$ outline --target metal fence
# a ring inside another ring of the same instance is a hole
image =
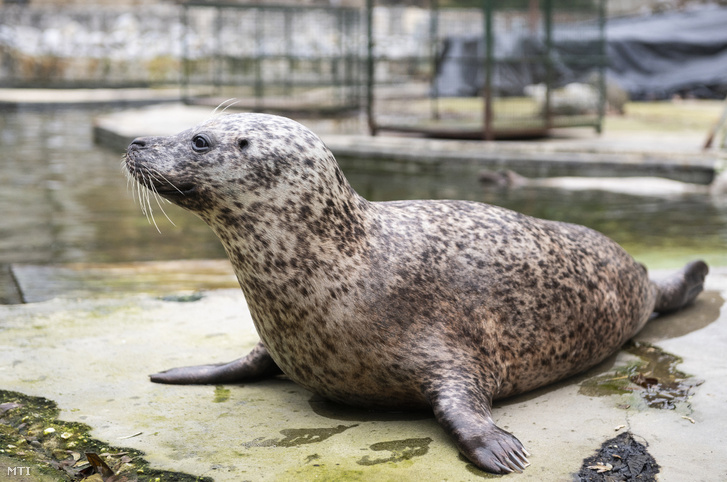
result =
[[[604,25],[605,21],[605,0],[531,0],[527,2],[498,2],[485,0],[480,8],[439,10],[435,0],[427,11],[407,21],[413,25],[409,34],[413,44],[397,53],[382,48],[375,40],[378,34],[383,36],[375,8],[368,8],[373,40],[370,47],[372,81],[369,86],[369,117],[372,131],[399,131],[441,137],[490,139],[542,135],[555,127],[591,126],[600,131],[605,101],[604,69],[605,65]],[[504,6],[518,3],[526,5],[523,9]]]
[[[272,111],[297,111],[330,115],[360,109],[363,89],[365,42],[360,9],[355,8],[293,5],[261,5],[200,2],[187,2],[184,6],[183,22],[186,33],[183,48],[183,85],[187,101],[193,103],[218,104],[230,98],[236,99],[235,107]]]
[[[217,3],[192,0],[181,5],[155,5],[135,8],[61,9],[18,6],[0,8],[0,86],[107,87],[181,85],[187,102],[218,105],[228,99],[237,99],[237,107],[254,110],[313,113],[329,116],[367,110],[369,128],[373,133],[390,130],[444,137],[497,138],[543,134],[554,127],[591,126],[600,129],[604,106],[604,0],[482,0],[480,8],[438,8],[436,0],[427,8],[377,4],[375,0],[361,0],[360,7]]]

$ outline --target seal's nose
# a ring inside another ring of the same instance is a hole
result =
[[[147,146],[148,143],[147,138],[139,137],[140,138],[135,138],[131,143],[129,147],[143,148]]]

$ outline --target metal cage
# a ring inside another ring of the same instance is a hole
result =
[[[397,50],[381,46],[383,23],[396,23],[392,18],[383,19],[373,0],[368,0],[368,7],[368,109],[369,125],[372,132],[395,131],[438,137],[489,139],[540,136],[557,127],[591,126],[600,132],[605,103],[605,0],[528,0],[517,2],[483,0],[479,8],[439,8],[435,0],[428,9],[405,21],[411,26],[409,44]],[[394,8],[389,15],[408,15],[403,6],[398,14]]]
[[[240,4],[189,1],[184,4],[183,21],[185,32],[182,49],[183,65],[182,79],[183,93],[186,102],[218,105],[231,97],[236,100],[236,107],[265,111],[302,112],[332,115],[361,108],[365,51],[360,9],[354,8],[298,5]]]

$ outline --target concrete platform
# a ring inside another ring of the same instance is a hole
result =
[[[83,422],[93,427],[92,435],[112,444],[141,449],[154,467],[213,477],[216,481],[313,480],[479,480],[489,477],[458,456],[456,448],[428,413],[383,413],[354,410],[329,403],[283,378],[253,384],[221,386],[166,386],[149,383],[147,374],[173,366],[226,361],[242,356],[258,339],[240,289],[215,289],[235,284],[227,261],[127,264],[123,265],[12,266],[23,297],[47,301],[0,306],[0,376],[2,388],[57,401],[63,420]],[[705,381],[689,400],[671,411],[646,407],[637,393],[597,396],[579,394],[585,381],[633,361],[633,355],[622,352],[587,374],[496,405],[493,416],[499,425],[516,434],[532,454],[530,467],[523,473],[505,477],[512,480],[570,481],[586,457],[592,455],[602,443],[627,429],[646,446],[661,468],[658,481],[719,481],[727,479],[727,417],[724,412],[727,400],[727,370],[724,363],[724,348],[727,344],[727,267],[711,271],[705,292],[690,309],[652,322],[638,337],[684,359],[677,368]],[[191,291],[202,292],[203,297],[186,297]]]
[[[86,89],[36,89],[0,88],[0,110],[24,108],[29,109],[69,108],[93,108],[101,106],[124,106],[128,107],[173,102],[180,102],[183,96],[181,88],[177,87],[169,88],[137,88],[115,89],[110,88]]]
[[[319,135],[332,151],[344,169],[350,168],[388,172],[441,172],[449,169],[468,170],[509,168],[527,176],[541,176],[550,171],[562,175],[585,176],[657,176],[701,184],[710,183],[727,152],[701,150],[707,131],[685,130],[671,135],[660,130],[634,132],[627,127],[608,129],[600,137],[590,129],[555,129],[550,137],[534,141],[499,141],[495,142],[433,139],[384,135],[372,137],[366,134],[364,120],[357,118],[333,120],[307,118],[298,120]],[[98,117],[93,128],[96,142],[123,151],[135,137],[170,135],[187,129],[215,115],[209,107],[169,104],[119,112]]]

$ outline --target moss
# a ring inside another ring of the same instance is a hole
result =
[[[97,454],[117,475],[121,475],[130,481],[188,482],[195,481],[209,481],[213,479],[174,472],[152,469],[141,451],[111,446],[88,435],[92,428],[84,424],[58,420],[59,409],[53,401],[40,397],[34,397],[11,391],[0,391],[0,455],[18,465],[30,468],[31,473],[46,474],[60,481],[82,480],[95,473],[90,464],[85,461],[85,454]]]
[[[389,451],[391,455],[373,459],[368,456],[365,456],[357,462],[357,464],[367,466],[375,465],[390,462],[399,462],[412,459],[412,458],[425,455],[428,451],[432,438],[417,438],[376,443],[370,446],[370,449],[376,451]]]
[[[213,403],[222,403],[228,401],[230,397],[231,391],[223,386],[216,386],[215,389],[214,398]]]

